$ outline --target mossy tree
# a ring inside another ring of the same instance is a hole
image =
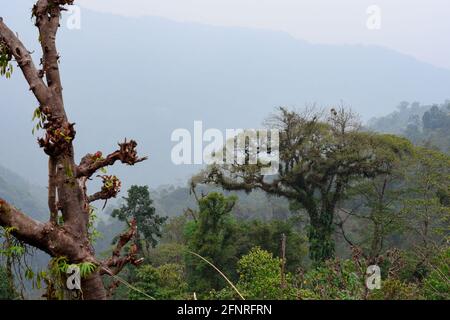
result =
[[[348,187],[357,180],[363,178],[373,178],[390,171],[390,162],[404,152],[405,143],[398,143],[397,139],[388,139],[383,135],[361,131],[359,122],[354,114],[342,108],[332,109],[329,116],[324,116],[324,113],[312,110],[301,112],[280,108],[278,112],[266,122],[268,126],[279,130],[279,154],[280,158],[278,174],[271,176],[264,176],[259,169],[265,166],[260,162],[256,165],[246,163],[240,164],[213,165],[193,179],[193,184],[204,183],[218,184],[227,190],[243,190],[250,192],[255,189],[261,189],[269,194],[287,198],[296,206],[305,210],[309,218],[309,226],[310,258],[316,262],[322,262],[333,257],[335,248],[334,239],[334,218],[338,203],[345,198]]]

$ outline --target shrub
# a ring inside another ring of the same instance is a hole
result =
[[[447,248],[440,253],[432,262],[431,266],[431,270],[427,276],[424,281],[424,294],[427,299],[438,300],[446,300],[450,299],[450,248]]]
[[[401,281],[397,279],[387,279],[383,281],[382,280],[381,289],[376,289],[372,291],[369,295],[369,299],[374,300],[416,300],[421,298],[418,286],[414,284],[410,283],[406,283]]]
[[[285,286],[282,288],[281,266],[281,259],[274,258],[272,254],[258,247],[253,247],[249,253],[241,257],[237,264],[238,268],[239,279],[236,286],[243,296],[247,299],[252,300],[290,300],[298,298],[299,292],[293,284],[293,277],[287,272]],[[228,288],[218,291],[212,290],[207,298],[212,299],[216,299],[220,300],[235,299],[239,298],[233,289]]]
[[[137,281],[134,285],[135,287],[146,294],[144,295],[136,290],[130,289],[129,296],[131,300],[138,300],[149,299],[146,295],[148,295],[158,300],[180,300],[186,298],[187,285],[183,277],[184,272],[181,265],[173,264],[166,264],[156,268],[150,265],[145,265],[138,269],[136,275]]]
[[[300,276],[301,295],[300,299],[323,299],[327,300],[344,299],[348,300],[353,299],[363,299],[365,291],[365,281],[364,276],[361,272],[360,267],[352,260],[345,260],[341,261],[337,259],[327,261],[323,264],[311,270]]]

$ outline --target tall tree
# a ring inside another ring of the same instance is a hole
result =
[[[450,197],[450,156],[441,152],[420,147],[417,148],[415,160],[412,166],[411,173],[407,178],[409,188],[407,197],[403,200],[403,210],[406,217],[407,229],[412,232],[413,239],[412,243],[419,256],[421,256],[423,264],[428,264],[432,255],[444,247],[448,247],[448,242],[450,231],[450,207],[448,201]]]
[[[404,157],[394,157],[387,165],[389,170],[381,174],[374,178],[364,179],[352,184],[348,191],[348,199],[340,204],[338,218],[336,223],[344,239],[352,247],[360,247],[364,249],[362,253],[370,263],[375,264],[378,258],[389,245],[389,238],[393,235],[400,235],[401,231],[404,226],[404,213],[402,209],[402,202],[409,192],[406,181],[409,174],[416,174],[411,170],[411,166],[414,161],[414,148],[410,142],[404,139],[394,136],[386,136],[382,138],[388,140],[393,147],[396,143],[399,150],[404,150]],[[361,227],[354,238],[360,238],[356,240],[345,231],[346,224],[353,224],[355,223]]]
[[[119,144],[119,149],[104,157],[101,152],[84,156],[80,163],[76,163],[73,143],[76,133],[74,124],[69,121],[64,105],[62,84],[59,67],[60,56],[56,46],[56,37],[60,24],[61,15],[67,5],[73,5],[74,0],[38,0],[32,8],[32,16],[39,33],[39,40],[42,50],[41,64],[43,69],[38,69],[34,63],[31,54],[13,31],[12,32],[0,17],[0,69],[7,77],[11,76],[13,62],[17,63],[39,104],[33,115],[38,119],[38,128],[44,130],[44,136],[38,139],[38,143],[48,157],[48,202],[50,217],[48,222],[42,223],[34,220],[0,198],[0,226],[14,228],[13,235],[24,242],[46,252],[53,257],[65,257],[72,263],[90,262],[97,266],[94,272],[81,281],[84,299],[106,299],[106,293],[101,277],[103,273],[111,274],[118,272],[126,262],[134,262],[136,257],[132,254],[121,257],[121,250],[135,233],[135,228],[121,236],[112,257],[104,262],[97,259],[90,241],[89,231],[90,202],[115,197],[119,191],[120,184],[116,176],[103,177],[103,187],[99,192],[89,195],[87,191],[86,183],[97,171],[118,161],[129,165],[133,165],[146,159],[137,156],[135,140],[125,141]]]
[[[249,164],[213,165],[193,179],[193,183],[214,183],[220,185],[227,190],[243,190],[250,192],[255,189],[260,189],[270,194],[287,198],[305,210],[309,217],[310,225],[308,233],[310,245],[310,256],[314,261],[319,262],[332,258],[334,254],[334,218],[336,206],[345,196],[346,190],[356,179],[374,177],[389,170],[388,162],[403,150],[398,149],[398,145],[380,135],[361,131],[356,116],[342,108],[331,110],[330,116],[324,116],[323,113],[308,109],[303,113],[280,108],[278,113],[266,123],[272,128],[279,129],[279,152],[280,158],[278,175],[265,177],[257,166]],[[258,162],[259,166],[264,166]]]
[[[231,215],[232,208],[233,208],[237,199],[233,196],[227,197],[219,193],[213,192],[198,199],[198,212],[191,211],[194,218],[186,227],[186,236],[188,239],[188,248],[194,252],[202,256],[210,261],[229,276],[234,273],[236,252],[235,242],[236,230],[235,222]],[[189,254],[186,258],[187,271],[189,286],[199,292],[207,292],[213,289],[221,289],[225,283],[220,275],[208,265]]]
[[[136,221],[137,231],[135,239],[135,243],[139,249],[142,249],[142,244],[145,248],[148,255],[150,247],[155,247],[161,234],[161,227],[167,218],[159,216],[155,213],[155,209],[152,205],[153,201],[150,197],[148,186],[137,186],[133,185],[128,191],[128,197],[124,197],[125,202],[119,209],[115,209],[112,213],[112,217],[117,217],[119,220],[128,222],[134,220]]]

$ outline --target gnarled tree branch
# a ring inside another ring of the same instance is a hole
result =
[[[44,223],[37,221],[26,215],[2,199],[0,199],[0,227],[12,228],[11,234],[18,239],[47,253],[52,256],[66,256],[72,261],[89,261],[97,263],[93,257],[88,246],[84,246],[62,227],[56,226],[50,223]]]
[[[12,234],[19,239],[29,244],[32,243],[39,243],[39,235],[43,233],[44,228],[44,224],[41,223],[29,217],[18,210],[14,207],[9,204],[4,200],[0,198],[0,226],[4,227],[13,228]]]
[[[35,66],[31,56],[29,52],[23,44],[18,38],[7,26],[3,21],[3,18],[0,17],[0,44],[4,45],[15,59],[22,71],[30,87],[30,89],[34,94],[41,105],[46,105],[49,97],[49,92],[48,88],[39,76],[39,72]]]
[[[46,76],[47,85],[55,95],[61,106],[63,103],[62,88],[58,64],[59,56],[56,46],[56,36],[60,23],[61,12],[64,8],[60,7],[67,4],[73,4],[73,0],[69,1],[53,0],[38,0],[32,9],[32,13],[36,20],[35,24],[39,30],[40,39],[43,55],[42,63],[43,65],[43,71]],[[66,117],[65,112],[63,108],[56,108],[59,110],[53,110],[55,116],[59,116]]]
[[[113,251],[112,256],[108,260],[103,263],[104,269],[103,267],[102,273],[111,275],[116,275],[123,269],[126,264],[130,263],[134,265],[139,265],[143,262],[143,258],[137,258],[138,249],[136,245],[132,244],[128,252],[125,256],[121,256],[121,252],[126,245],[128,243],[136,236],[137,232],[137,226],[136,221],[134,218],[130,223],[130,228],[125,233],[121,234]]]
[[[149,159],[146,157],[138,158],[136,148],[137,144],[134,140],[130,140],[128,143],[126,139],[123,143],[118,144],[120,148],[116,151],[110,154],[104,159],[100,151],[93,155],[91,154],[86,155],[81,161],[79,166],[77,167],[76,176],[77,178],[84,177],[90,177],[98,170],[105,167],[113,165],[117,160],[125,164],[132,165]]]
[[[121,182],[120,181],[116,176],[111,176],[106,175],[102,176],[98,176],[103,180],[103,185],[100,191],[88,197],[88,200],[90,203],[99,200],[107,200],[111,198],[115,198],[120,191],[121,186]]]

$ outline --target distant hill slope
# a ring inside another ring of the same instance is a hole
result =
[[[48,221],[49,217],[47,203],[47,189],[31,184],[19,175],[0,165],[0,197],[33,218],[43,222]],[[32,269],[36,272],[46,269],[49,261],[49,256],[41,251],[35,250],[32,257],[27,257],[28,263],[31,263]],[[29,280],[25,280],[25,286],[27,289],[27,297],[34,299],[39,299],[41,294],[38,290],[32,289],[32,284]],[[3,259],[0,256],[0,261]],[[0,243],[2,240],[0,237]]]
[[[48,220],[48,211],[46,199],[47,199],[47,192],[45,188],[30,184],[23,178],[10,170],[0,166],[0,197],[32,217],[41,221],[45,221]]]
[[[285,220],[292,216],[289,206],[289,202],[283,198],[268,195],[262,191],[256,190],[248,194],[242,191],[235,191],[231,192],[212,186],[200,186],[196,192],[198,196],[214,192],[220,192],[229,195],[236,195],[238,200],[232,211],[237,218],[247,220],[258,219],[265,220],[278,219]],[[197,210],[198,206],[194,196],[187,187],[162,186],[151,191],[151,196],[154,201],[154,207],[159,215],[172,217],[182,215],[187,208]]]
[[[215,27],[191,23],[179,23],[156,17],[130,18],[92,12],[82,9],[81,30],[68,30],[63,21],[58,40],[66,106],[71,119],[77,124],[76,150],[79,157],[98,150],[108,151],[116,147],[116,142],[126,137],[134,137],[139,142],[142,153],[150,155],[149,160],[133,168],[118,168],[111,171],[121,177],[126,185],[150,183],[153,187],[182,180],[200,168],[193,166],[174,166],[170,158],[170,150],[174,144],[170,140],[171,131],[180,127],[192,130],[194,120],[203,120],[205,128],[255,128],[276,107],[282,105],[303,107],[307,102],[325,106],[342,102],[352,107],[366,118],[391,112],[398,102],[406,100],[428,103],[445,100],[449,96],[450,72],[382,47],[351,45],[319,45],[297,40],[285,33],[254,29]],[[31,135],[31,116],[36,103],[20,73],[16,72],[11,80],[0,79],[1,111],[0,126],[2,130],[0,146],[9,146],[8,157],[1,161],[11,168],[33,178],[41,184],[45,184],[45,156],[38,149]],[[32,51],[39,53],[36,31],[30,19],[31,0],[2,3],[0,13]]]
[[[432,148],[437,148],[444,152],[450,153],[450,100],[441,104],[427,105],[422,105],[417,102],[411,104],[404,102],[400,104],[397,111],[391,113],[386,116],[371,119],[368,123],[368,128],[375,131],[387,133],[391,133],[404,136],[417,145],[426,146]]]

